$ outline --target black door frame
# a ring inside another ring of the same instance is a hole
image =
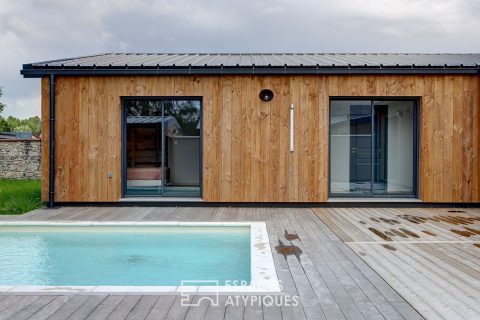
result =
[[[418,173],[419,153],[419,119],[420,97],[409,97],[403,96],[399,97],[371,96],[330,96],[329,103],[329,120],[328,132],[329,140],[328,157],[329,161],[328,170],[328,192],[329,198],[341,197],[358,198],[418,198],[418,193],[419,177]],[[347,193],[331,193],[331,145],[332,144],[330,131],[331,125],[331,119],[332,101],[350,101],[348,100],[370,101],[372,113],[372,136],[371,165],[372,185],[371,192],[363,194]],[[373,113],[374,103],[378,101],[410,101],[414,103],[413,112],[413,184],[413,190],[411,194],[391,193],[376,194],[373,192],[374,174],[373,154],[374,138],[374,115]]]
[[[126,109],[125,102],[128,101],[142,100],[149,101],[167,101],[171,100],[178,101],[199,101],[200,105],[200,135],[199,170],[200,198],[203,198],[203,125],[204,121],[203,116],[203,96],[121,96],[121,123],[121,157],[122,155],[121,163],[122,169],[121,167],[122,174],[121,181],[122,187],[121,198],[129,198],[142,197],[149,198],[161,198],[165,196],[161,195],[144,195],[140,196],[128,195],[126,194],[127,186],[127,151],[126,147],[127,143],[127,136]],[[164,156],[162,151],[162,161]],[[163,171],[162,173],[162,180],[163,178]],[[162,140],[163,138],[163,132],[162,134]],[[163,148],[163,142],[162,144],[162,150]]]

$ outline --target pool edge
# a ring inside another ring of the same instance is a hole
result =
[[[0,295],[13,293],[38,294],[132,294],[180,294],[185,293],[204,294],[224,294],[231,293],[254,294],[271,294],[280,293],[280,286],[276,271],[267,230],[265,222],[199,222],[163,221],[148,222],[130,221],[115,222],[109,221],[96,222],[92,221],[74,221],[70,222],[60,221],[1,221],[0,226],[115,226],[130,226],[134,227],[143,226],[180,226],[184,227],[207,226],[250,226],[251,266],[251,284],[247,286],[132,286],[24,286],[18,286],[0,285]]]

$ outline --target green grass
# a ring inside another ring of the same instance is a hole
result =
[[[0,179],[0,215],[11,214],[20,214],[42,207],[43,203],[41,200],[41,180],[24,180],[4,179]]]

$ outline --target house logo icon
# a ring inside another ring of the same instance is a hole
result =
[[[181,306],[200,306],[203,300],[207,300],[211,306],[219,306],[219,280],[182,280],[180,288],[181,298]],[[201,297],[193,303],[193,297],[198,291],[198,286],[208,287],[209,294]]]

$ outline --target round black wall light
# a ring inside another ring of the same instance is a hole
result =
[[[271,101],[273,99],[274,95],[272,91],[268,89],[264,89],[260,91],[259,97],[262,101],[267,102]]]

